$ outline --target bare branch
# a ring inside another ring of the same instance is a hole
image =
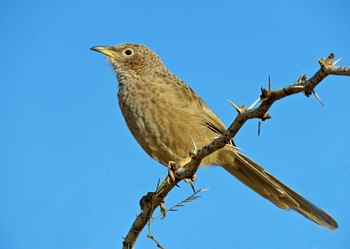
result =
[[[334,55],[332,52],[327,58],[319,59],[319,63],[321,67],[309,80],[306,80],[306,75],[302,75],[297,82],[290,85],[274,91],[271,88],[271,83],[269,83],[268,90],[261,88],[262,93],[260,97],[261,104],[256,108],[252,108],[259,102],[257,101],[248,110],[245,106],[238,106],[229,101],[234,106],[238,113],[236,118],[225,133],[206,146],[198,150],[191,151],[189,157],[178,163],[168,162],[173,172],[173,177],[168,176],[161,184],[158,188],[156,192],[150,192],[140,200],[141,212],[137,217],[132,226],[123,243],[123,249],[131,249],[133,246],[142,230],[151,218],[153,212],[163,201],[172,188],[176,186],[181,180],[191,178],[197,170],[203,158],[228,144],[238,132],[247,120],[257,118],[263,120],[271,118],[267,112],[276,101],[285,97],[302,92],[307,96],[314,94],[316,96],[314,89],[323,79],[329,75],[341,75],[350,76],[350,67],[346,67],[334,66],[339,60],[333,63]],[[159,245],[153,238],[152,239]]]

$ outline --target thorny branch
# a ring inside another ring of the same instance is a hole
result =
[[[317,85],[325,78],[329,75],[339,75],[350,76],[350,67],[346,67],[334,66],[340,60],[333,62],[335,54],[331,53],[327,58],[319,59],[320,68],[310,79],[306,80],[306,76],[302,75],[295,83],[277,90],[272,91],[270,83],[268,89],[261,88],[260,105],[254,109],[255,103],[247,109],[246,106],[237,106],[231,102],[236,109],[238,113],[236,118],[224,134],[216,139],[208,145],[198,150],[191,151],[188,160],[185,160],[181,163],[173,163],[172,166],[174,173],[173,177],[168,176],[161,184],[158,188],[156,192],[150,192],[140,200],[141,212],[137,217],[127,235],[124,239],[123,245],[123,249],[132,249],[139,235],[145,226],[150,220],[154,210],[159,206],[170,191],[183,179],[191,179],[196,172],[203,158],[223,147],[230,142],[247,120],[256,118],[263,120],[270,118],[268,111],[274,102],[287,96],[302,92],[307,96],[314,94],[317,99],[322,103],[318,96],[314,90]]]

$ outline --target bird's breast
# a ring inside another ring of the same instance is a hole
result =
[[[189,151],[194,148],[203,146],[212,140],[206,130],[208,130],[203,124],[201,110],[194,107],[190,100],[181,97],[182,94],[167,84],[162,84],[155,82],[142,83],[144,84],[130,84],[121,86],[118,93],[119,105],[128,127],[135,138],[145,151],[152,157],[163,164],[167,164],[170,161],[178,161],[188,156]]]

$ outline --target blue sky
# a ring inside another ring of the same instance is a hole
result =
[[[1,11],[0,102],[1,117],[0,126],[0,200],[0,247],[5,249],[99,249],[120,248],[122,240],[139,210],[138,202],[141,196],[154,189],[158,179],[166,175],[167,170],[144,153],[129,133],[117,105],[117,81],[103,55],[89,50],[92,46],[130,42],[144,44],[159,54],[169,69],[193,88],[228,126],[237,113],[225,100],[229,99],[237,104],[251,104],[259,95],[260,86],[266,86],[267,78],[271,76],[273,88],[278,88],[294,82],[303,73],[310,76],[318,70],[317,59],[334,52],[337,58],[343,57],[339,65],[350,66],[349,1],[190,1],[81,1],[35,1],[4,1],[0,3]],[[158,221],[152,227],[153,235],[167,248],[192,248],[307,249],[346,248],[350,242],[350,163],[347,157],[350,153],[349,112],[347,108],[350,89],[350,77],[330,76],[316,90],[325,103],[325,109],[315,100],[300,95],[281,100],[269,111],[273,118],[262,124],[261,136],[257,137],[257,120],[249,121],[234,140],[246,154],[265,167],[271,173],[333,216],[340,223],[337,231],[328,231],[294,212],[284,212],[259,196],[219,168],[205,168],[198,172],[197,188],[210,188],[199,199]],[[165,201],[169,207],[192,194],[189,186],[182,184]],[[157,248],[144,231],[134,248]]]

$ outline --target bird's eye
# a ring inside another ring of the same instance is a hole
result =
[[[132,55],[133,51],[129,49],[127,49],[127,51],[126,49],[124,53],[129,56]]]

